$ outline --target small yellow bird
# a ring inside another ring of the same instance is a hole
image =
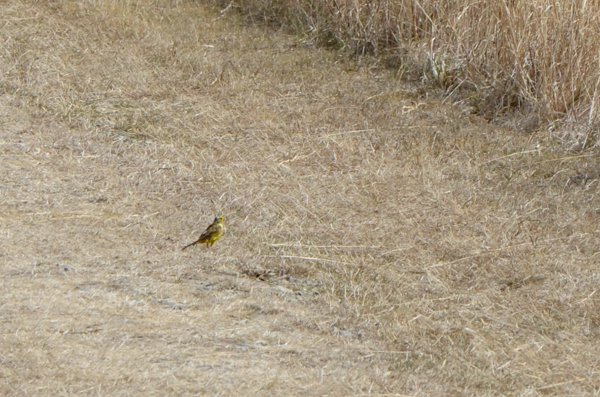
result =
[[[192,245],[206,243],[207,247],[212,246],[222,235],[224,233],[225,227],[223,223],[223,216],[217,216],[214,220],[212,224],[202,233],[198,240],[184,247],[182,250],[184,250]]]

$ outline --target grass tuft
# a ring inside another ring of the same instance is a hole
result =
[[[228,2],[232,8],[240,10],[252,21],[265,21],[272,25],[308,35],[311,41],[327,48],[345,49],[355,54],[376,56],[386,58],[387,54],[402,55],[410,52],[411,63],[421,77],[441,86],[447,95],[460,99],[470,98],[477,112],[491,119],[511,113],[515,110],[534,115],[546,125],[554,126],[555,121],[591,126],[597,123],[600,74],[600,59],[597,34],[600,12],[595,3],[582,0],[556,2],[547,0],[525,1],[457,1],[449,2],[404,0],[396,1],[283,0],[273,1],[262,0],[242,1]]]

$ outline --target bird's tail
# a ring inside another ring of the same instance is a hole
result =
[[[182,251],[186,249],[191,246],[195,245],[197,242],[194,242],[182,248]]]

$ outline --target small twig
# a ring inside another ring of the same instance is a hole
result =
[[[534,242],[535,244],[531,242],[526,242],[518,244],[501,247],[487,250],[485,252],[481,252],[477,254],[461,258],[450,262],[444,263],[439,263],[425,268],[426,270],[428,269],[450,265],[466,260],[467,260],[490,254],[494,252],[515,248],[528,245],[532,245],[533,246],[541,243],[550,242],[554,241],[561,240],[573,237],[582,237],[589,234],[587,233],[583,233],[576,236],[568,236],[548,239]]]
[[[354,246],[336,245],[310,245],[294,243],[274,243],[276,244],[264,243],[273,247],[301,247],[324,248],[361,248],[374,249],[378,249],[383,248],[380,246],[364,246],[358,245]]]
[[[287,255],[284,255],[280,256],[267,256],[270,257],[286,258],[291,259],[300,259],[304,260],[320,262],[324,262],[337,263],[347,265],[353,265],[350,263],[344,262],[336,260],[332,260],[323,258],[311,257],[295,256]]]
[[[491,163],[491,162],[506,158],[521,154],[524,154],[538,152],[538,151],[537,147],[536,149],[513,153],[511,154],[495,158],[485,162],[477,164],[477,166]]]
[[[341,132],[329,134],[322,136],[325,138],[333,136],[343,135],[348,134],[361,133],[366,132],[375,131],[375,129],[365,129],[361,130],[343,131]]]
[[[580,382],[586,379],[574,379],[576,380],[567,381],[553,384],[538,388],[537,390],[542,390],[560,386],[570,384],[576,382]]]
[[[229,10],[233,5],[234,1],[231,1],[227,7],[220,11],[219,10],[220,14],[223,14]]]

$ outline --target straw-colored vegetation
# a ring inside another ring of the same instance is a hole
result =
[[[600,75],[600,54],[598,50],[600,33],[600,5],[596,2],[584,0],[555,1],[551,0],[517,1],[463,0],[442,2],[433,0],[245,0],[221,1],[243,11],[254,19],[262,19],[308,34],[322,45],[351,50],[358,54],[376,54],[391,67],[410,72],[407,77],[425,79],[442,87],[448,97],[469,102],[482,115],[491,118],[518,110],[527,114],[525,128],[557,128],[565,123],[578,124],[589,130],[597,130]]]
[[[431,84],[401,79],[403,74],[366,55],[351,60],[343,53],[308,45],[306,36],[291,36],[271,26],[248,24],[232,7],[216,7],[194,1],[4,1],[0,13],[0,231],[1,252],[0,395],[336,395],[440,396],[445,395],[598,395],[600,391],[600,308],[598,154],[593,134],[573,135],[543,132],[518,133],[489,123],[466,102],[453,103],[433,93]],[[210,250],[203,245],[182,251],[216,215],[224,215],[228,230]]]

